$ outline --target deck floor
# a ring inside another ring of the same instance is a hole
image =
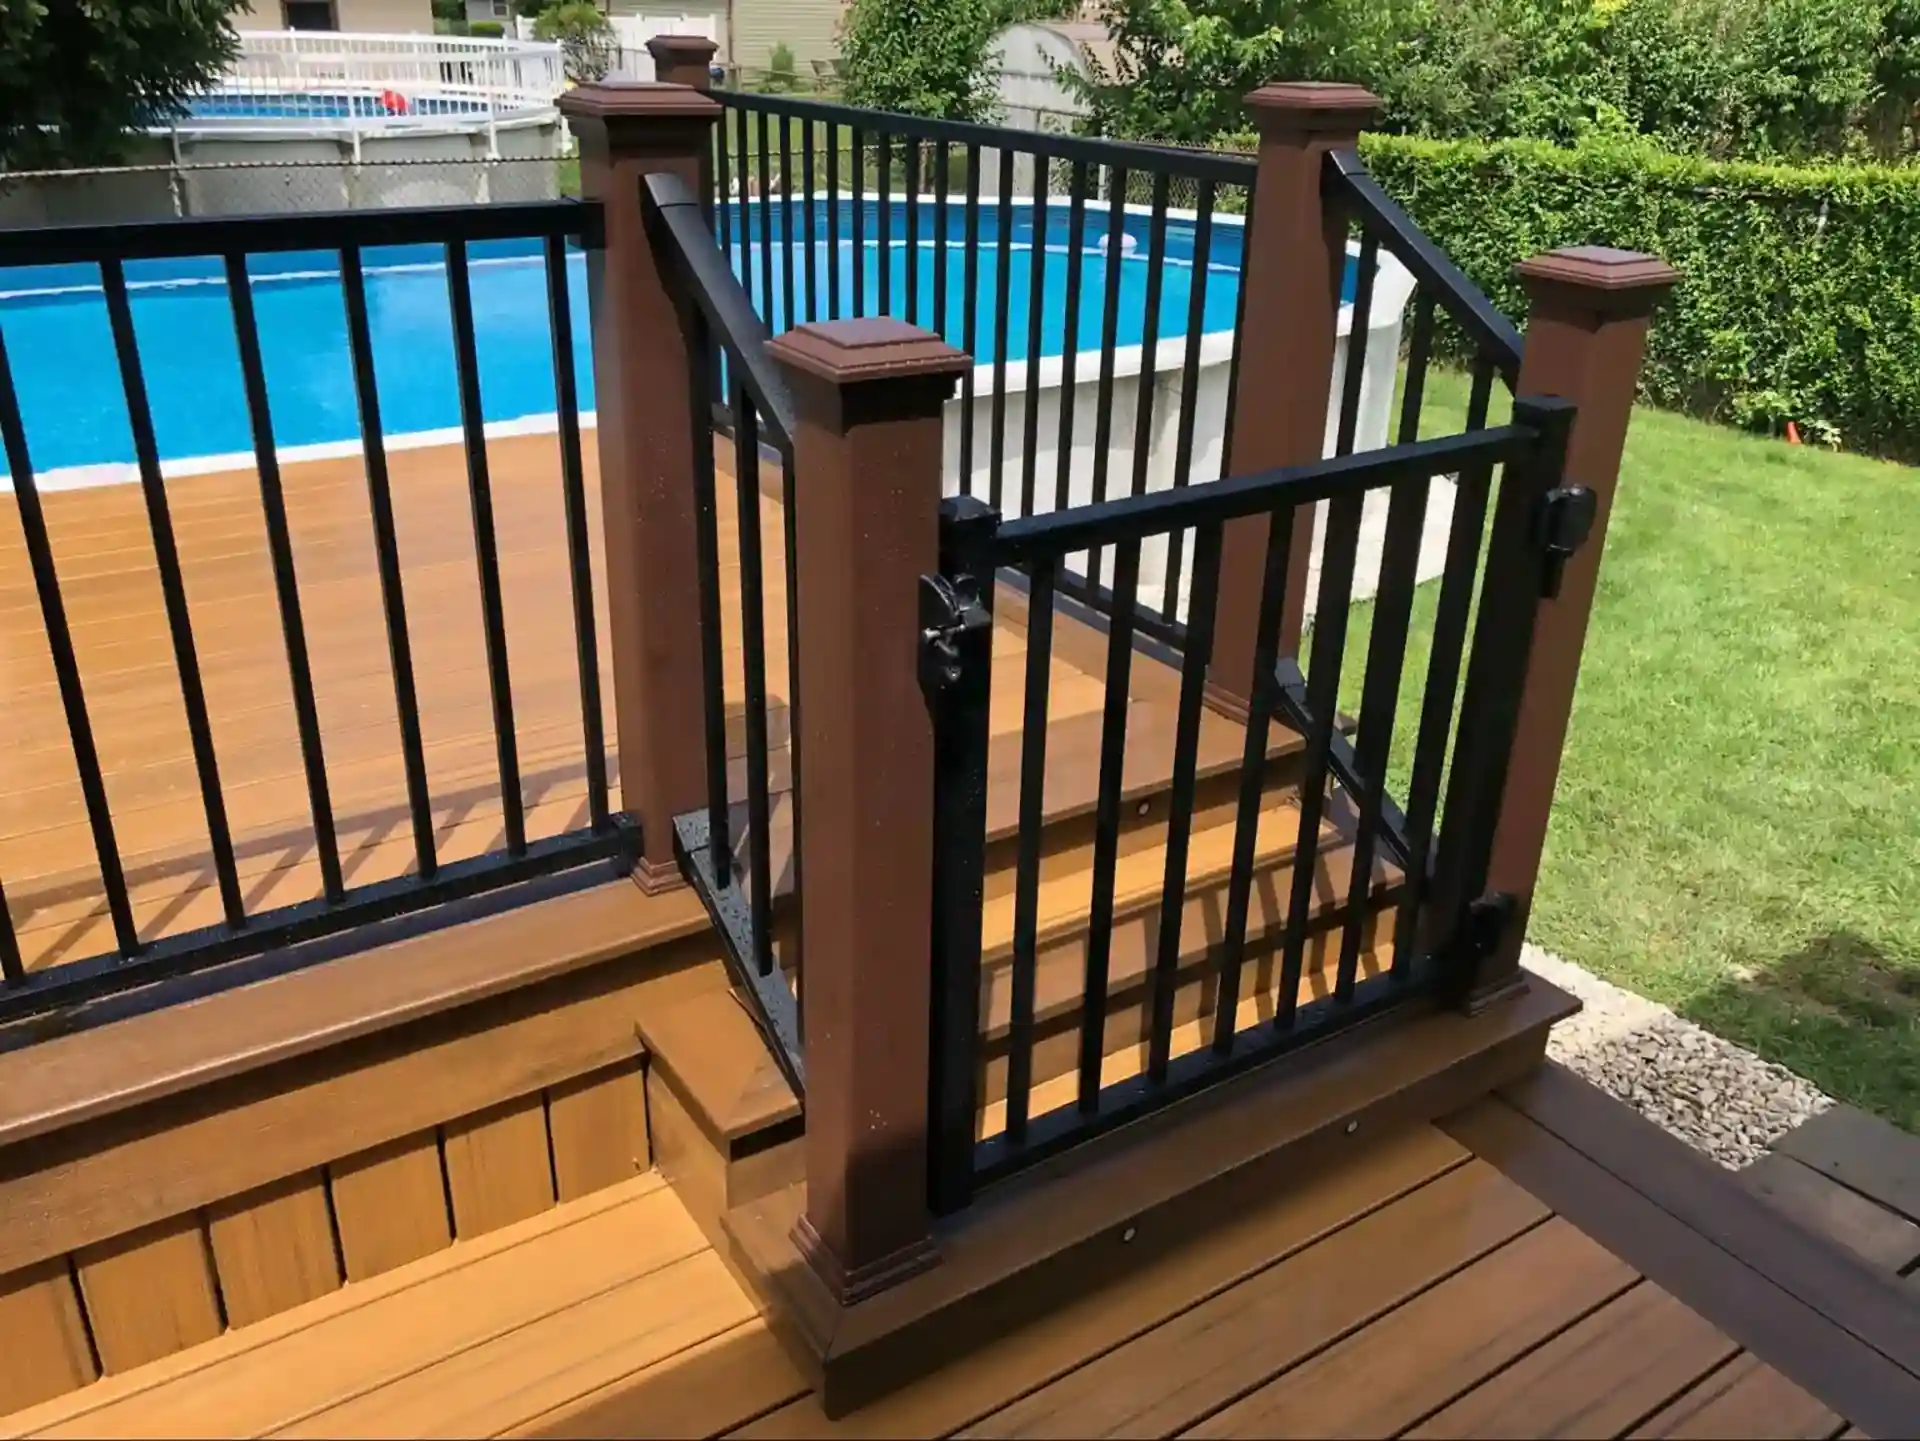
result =
[[[829,1422],[741,1288],[657,1174],[641,1178],[8,1419],[6,1435],[466,1435],[1013,1436],[1838,1437],[1848,1421],[1460,1141],[1425,1125],[1383,1139],[1173,1254],[1165,1254],[847,1420]]]
[[[143,941],[220,921],[200,792],[140,488],[120,485],[47,493],[44,507],[113,819]],[[317,898],[320,877],[257,481],[251,470],[170,480],[167,491],[248,912]],[[349,886],[411,873],[415,862],[364,470],[358,459],[289,464],[283,480],[342,860]],[[29,970],[113,950],[100,875],[14,499],[0,495],[0,670],[8,745],[0,749],[0,876]],[[457,446],[392,452],[392,488],[438,855],[445,861],[477,856],[505,844],[464,456]],[[541,435],[491,440],[489,454],[515,719],[530,839],[586,825],[585,753],[556,441]],[[1104,693],[1098,643],[1085,627],[1060,626],[1053,659],[1050,724],[1077,717],[1095,727]],[[771,739],[783,744],[788,686],[780,507],[763,496]],[[619,806],[597,469],[590,436],[586,456],[604,732]],[[723,474],[722,535],[729,696],[737,713],[742,689],[735,507]],[[1018,736],[1024,632],[1005,620],[996,628],[995,736]],[[1147,662],[1133,667],[1131,695],[1157,722],[1132,728],[1169,750],[1172,670]],[[1078,743],[1054,748],[1047,785],[1095,762]],[[1209,740],[1237,758],[1231,723],[1209,715]],[[1143,739],[1128,767],[1168,765]],[[1010,813],[1012,772],[995,777],[995,802]],[[774,756],[774,785],[786,786],[785,757]],[[735,787],[745,788],[735,724]]]

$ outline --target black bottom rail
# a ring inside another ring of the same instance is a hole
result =
[[[1205,1043],[1168,1061],[1161,1081],[1144,1071],[1138,1076],[1102,1086],[1091,1109],[1072,1101],[1029,1120],[1022,1140],[1003,1133],[983,1139],[973,1153],[973,1185],[984,1186],[1012,1175],[1058,1153],[1193,1096],[1232,1077],[1389,1016],[1417,1014],[1414,1001],[1436,997],[1442,990],[1443,964],[1427,958],[1399,974],[1386,973],[1361,981],[1346,1002],[1330,996],[1297,1008],[1289,1025],[1268,1021],[1236,1030],[1229,1048],[1223,1051]]]
[[[752,906],[728,866],[724,875],[716,869],[708,813],[697,810],[674,819],[675,849],[682,873],[701,900],[723,942],[723,959],[733,980],[753,1001],[746,1009],[763,1032],[774,1059],[798,1097],[804,1097],[805,1071],[799,1004],[783,969],[776,964],[764,970],[754,959],[759,953]]]
[[[639,853],[638,826],[625,815],[613,815],[607,828],[581,830],[528,843],[519,854],[496,853],[439,866],[431,877],[409,875],[351,890],[339,902],[318,899],[250,916],[241,928],[221,924],[155,940],[130,957],[117,952],[30,972],[20,981],[0,988],[0,1025],[74,1006],[279,950],[324,939],[599,862],[629,866]]]

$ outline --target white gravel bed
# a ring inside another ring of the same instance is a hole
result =
[[[1756,1160],[1773,1140],[1835,1104],[1832,1099],[1800,1077],[1675,1015],[1670,1009],[1624,990],[1529,943],[1522,958],[1527,968],[1582,1000],[1584,1011],[1554,1029],[1549,1042],[1550,1056],[1723,1165],[1736,1170]]]

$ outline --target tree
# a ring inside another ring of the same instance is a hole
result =
[[[851,105],[926,116],[986,121],[996,114],[995,85],[985,71],[989,46],[1001,26],[1000,9],[990,0],[854,0],[846,22],[843,51],[847,72],[846,99]]]
[[[535,21],[534,32],[538,40],[560,43],[565,74],[577,84],[602,79],[612,68],[617,56],[617,41],[607,17],[591,0],[562,0],[541,11]]]
[[[0,0],[0,167],[108,163],[120,157],[128,133],[181,115],[192,97],[212,87],[238,52],[229,17],[243,0]]]

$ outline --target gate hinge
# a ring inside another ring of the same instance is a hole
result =
[[[1537,522],[1537,536],[1546,558],[1542,582],[1542,595],[1550,600],[1560,593],[1566,563],[1590,537],[1597,513],[1597,498],[1590,489],[1580,486],[1562,486],[1548,491],[1543,498]]]
[[[968,659],[966,641],[976,633],[991,633],[992,614],[982,605],[970,578],[953,579],[936,574],[920,576],[918,680],[928,703],[935,703],[961,683]]]

